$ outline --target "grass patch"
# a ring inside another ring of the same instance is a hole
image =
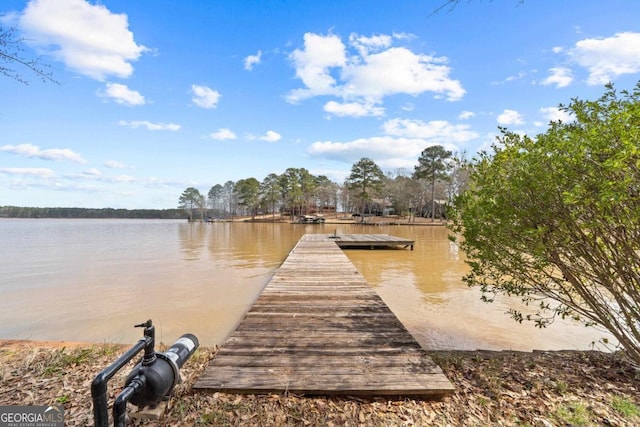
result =
[[[572,403],[572,404],[560,406],[553,412],[556,419],[566,425],[579,426],[584,426],[591,425],[590,421],[591,415],[587,407],[581,403]]]
[[[120,356],[124,351],[122,345],[109,343],[106,343],[95,347],[95,352],[97,356]]]
[[[62,395],[64,396],[60,396],[55,399],[55,402],[59,404],[65,404],[69,402],[70,400],[69,396],[67,395]]]
[[[629,400],[625,398],[617,397],[617,396],[612,399],[612,407],[618,412],[622,415],[628,418],[635,418],[640,416],[640,408],[635,404]]]
[[[555,386],[556,392],[560,395],[564,395],[569,390],[569,386],[568,385],[565,381],[559,380],[557,382],[556,380]]]
[[[491,400],[484,396],[479,396],[478,399],[478,403],[479,405],[484,407],[489,405],[490,401]]]
[[[90,362],[91,358],[94,353],[93,348],[80,348],[69,351],[63,347],[62,349],[56,350],[46,355],[33,366],[35,370],[45,376],[60,375],[64,373],[66,368]]]

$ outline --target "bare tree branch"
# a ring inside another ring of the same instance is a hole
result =
[[[431,16],[435,15],[441,12],[446,9],[448,13],[449,12],[450,12],[454,9],[460,4],[461,0],[446,0],[435,9],[434,9],[430,15]],[[524,3],[525,0],[517,0],[517,5],[519,6]],[[471,2],[473,0],[467,0],[467,2]],[[489,0],[490,3],[493,0]]]
[[[13,79],[28,86],[31,82],[19,72],[14,66],[24,67],[34,74],[44,82],[48,82],[60,84],[53,76],[52,72],[45,70],[51,66],[41,63],[41,58],[30,59],[24,56],[23,51],[24,39],[17,36],[15,28],[10,28],[6,30],[0,27],[0,74]]]

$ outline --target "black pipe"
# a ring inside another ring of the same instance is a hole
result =
[[[147,344],[147,338],[140,340],[130,349],[121,356],[112,364],[96,376],[91,385],[91,391],[93,403],[95,427],[108,427],[108,413],[107,390],[107,383],[118,371],[135,357],[138,353],[144,349]]]
[[[109,420],[107,398],[107,383],[117,372],[134,358],[140,351],[144,350],[144,356],[129,375],[126,380],[125,387],[115,400],[113,408],[113,414],[114,426],[125,426],[127,403],[131,403],[141,408],[147,406],[154,406],[171,393],[174,387],[180,381],[180,374],[179,370],[199,346],[198,338],[191,334],[183,334],[165,353],[158,353],[154,352],[155,336],[155,330],[150,319],[148,321],[135,326],[144,328],[144,338],[140,340],[113,363],[95,377],[91,385],[95,427],[108,427]]]
[[[114,427],[126,427],[126,415],[127,403],[137,391],[144,387],[146,380],[145,375],[138,375],[119,393],[114,402],[113,411]]]
[[[144,361],[136,366],[125,381],[126,386],[136,377],[141,375],[145,376],[146,384],[131,398],[130,402],[140,408],[147,406],[156,406],[164,397],[169,395],[180,379],[180,374],[179,370],[195,351],[199,346],[198,338],[191,334],[183,334],[165,353],[156,353],[156,358],[155,363],[144,367]]]
[[[142,362],[143,366],[147,366],[153,363],[156,359],[156,355],[154,347],[155,345],[155,328],[152,324],[152,320],[147,320],[146,322],[133,326],[136,327],[145,327],[143,334],[147,340],[147,344],[144,349],[145,350]]]
[[[138,341],[133,347],[128,350],[113,363],[95,377],[91,385],[91,389],[95,427],[108,427],[108,421],[107,382],[124,366],[134,358],[138,353],[144,349],[145,355],[153,353],[153,357],[155,360],[154,344],[155,340],[154,337],[155,329],[152,325],[151,319],[135,327],[145,327],[144,334],[144,338]]]

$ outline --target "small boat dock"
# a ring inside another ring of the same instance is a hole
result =
[[[417,396],[433,398],[451,394],[454,390],[451,383],[362,276],[338,246],[345,235],[338,239],[325,234],[306,234],[300,239],[236,329],[229,337],[193,388],[204,391],[238,393],[295,393],[313,395],[390,396]],[[377,241],[372,235],[362,235],[368,246]],[[352,243],[358,239],[350,237]]]
[[[416,241],[408,239],[387,235],[389,234],[339,234],[324,235],[309,235],[319,239],[328,238],[336,242],[339,247],[344,249],[351,248],[367,248],[371,249],[380,248],[391,248],[400,247],[413,249],[415,242]]]

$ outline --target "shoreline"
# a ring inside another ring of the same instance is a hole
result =
[[[34,348],[50,348],[61,349],[65,348],[72,349],[84,347],[91,347],[110,346],[127,348],[133,346],[136,342],[126,343],[100,342],[57,340],[23,339],[6,339],[0,338],[0,350],[7,349]],[[542,349],[522,350],[516,350],[504,349],[500,350],[484,349],[479,349],[474,350],[464,349],[424,350],[430,354],[459,354],[468,356],[471,355],[485,355],[485,357],[490,357],[495,354],[518,354],[555,353],[587,353],[592,352],[596,353],[609,354],[620,353],[620,351],[584,350],[572,349],[566,349],[546,350]],[[215,349],[223,345],[207,345],[200,348]],[[159,348],[162,344],[156,343]]]
[[[100,344],[80,341],[73,341],[41,340],[17,339],[4,339],[0,338],[0,350],[5,349],[16,349],[32,347],[68,348],[72,348],[85,347],[98,345]],[[114,345],[121,345],[119,344],[111,344]]]
[[[569,350],[520,352],[516,351],[464,350],[427,351],[457,389],[453,395],[441,400],[425,400],[405,397],[375,398],[324,396],[302,396],[289,394],[245,395],[193,392],[190,388],[217,352],[216,347],[200,347],[180,371],[186,379],[176,387],[163,421],[136,421],[135,425],[267,425],[271,426],[344,425],[358,426],[427,425],[467,426],[494,425],[524,425],[548,427],[558,425],[605,425],[628,426],[640,424],[640,372],[623,353]],[[93,425],[90,390],[90,383],[96,375],[119,357],[131,345],[121,344],[99,344],[59,341],[0,340],[0,405],[65,405],[65,425]],[[124,379],[134,365],[128,365],[109,381],[110,404],[123,385]]]

